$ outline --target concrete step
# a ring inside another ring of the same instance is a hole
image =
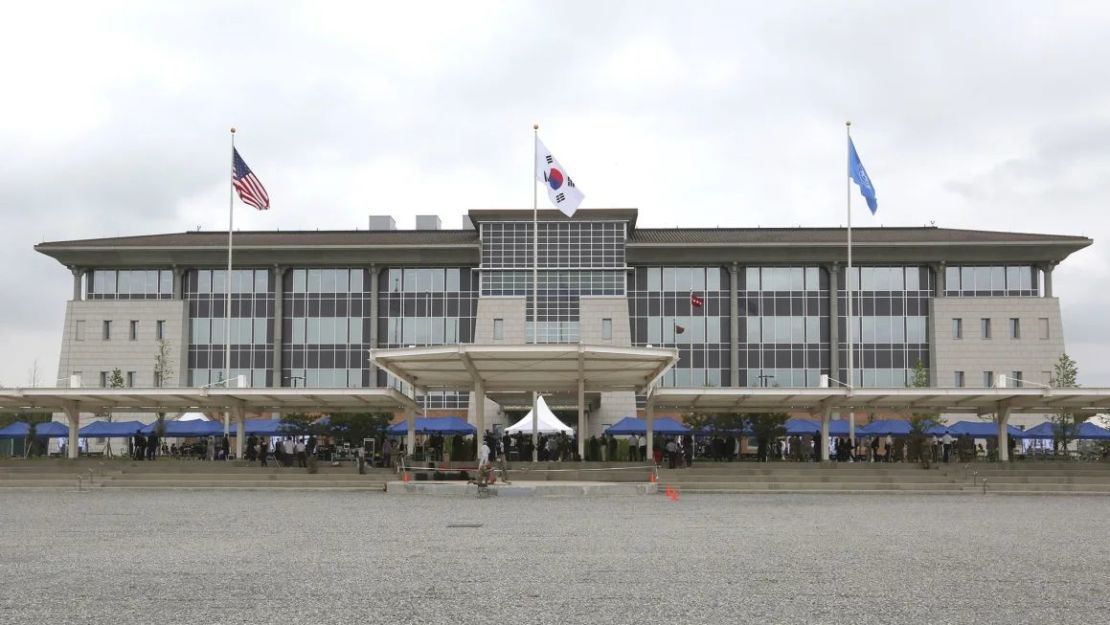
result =
[[[861,490],[959,490],[964,489],[964,484],[942,483],[915,483],[911,484],[897,483],[851,482],[783,482],[775,481],[742,483],[720,482],[677,482],[659,481],[661,489],[671,486],[682,491],[704,489],[727,490],[744,490],[763,491],[788,489],[822,491]]]

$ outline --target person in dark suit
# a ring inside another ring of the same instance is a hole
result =
[[[157,434],[153,433],[147,438],[146,456],[148,460],[153,461],[155,460],[157,453],[159,441]]]

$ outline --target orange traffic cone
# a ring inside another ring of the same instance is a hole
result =
[[[649,483],[655,483],[656,481],[656,476],[654,471],[653,471],[649,473]]]
[[[409,482],[409,472],[405,471],[402,476],[402,480],[404,484],[408,484]]]

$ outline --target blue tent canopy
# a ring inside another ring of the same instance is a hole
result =
[[[164,437],[194,437],[217,436],[223,434],[223,423],[216,421],[164,421]],[[142,428],[141,433],[146,434],[154,433],[157,424],[153,423]],[[232,427],[230,432],[234,433],[236,428]]]
[[[908,421],[895,419],[890,419],[886,420],[878,420],[857,429],[857,434],[864,436],[908,436],[910,432],[910,425]]]
[[[632,417],[626,417],[605,430],[606,434],[617,436],[621,435],[646,434],[646,421]],[[656,434],[669,435],[677,435],[689,433],[690,429],[673,419],[664,417],[653,421],[652,431]]]
[[[97,421],[87,425],[79,430],[79,436],[85,438],[113,438],[130,437],[145,427],[143,423],[138,421],[109,422],[105,421]]]
[[[1071,439],[1102,440],[1110,440],[1110,431],[1088,422],[1083,422],[1078,427],[1071,435]],[[1056,438],[1058,430],[1057,425],[1051,422],[1044,422],[1029,429],[1022,433],[1022,438],[1029,439],[1045,439],[1050,440]]]
[[[294,429],[289,425],[279,420],[269,419],[259,419],[255,420],[246,420],[244,426],[244,431],[248,435],[276,436],[287,433],[291,433]]]
[[[69,431],[67,426],[59,422],[52,422],[40,423],[36,425],[36,438],[67,437]],[[30,429],[30,425],[25,422],[15,422],[3,428],[0,428],[0,439],[22,439],[26,437]]]
[[[974,438],[997,438],[998,434],[998,427],[995,423],[987,422],[960,421],[948,427],[948,431],[951,435],[956,436],[968,435]],[[1025,435],[1021,430],[1013,426],[1007,426],[1009,436],[1017,438],[1021,438]]]
[[[812,435],[817,432],[820,432],[821,427],[819,422],[806,419],[794,418],[790,418],[785,423],[786,434],[791,436],[798,435]]]
[[[415,421],[415,432],[420,434],[463,435],[474,435],[477,431],[476,427],[468,423],[460,417],[417,417]],[[407,434],[408,428],[406,420],[387,427],[387,433],[392,436],[402,436]]]

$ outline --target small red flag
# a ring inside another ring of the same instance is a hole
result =
[[[702,308],[704,304],[704,300],[701,296],[691,293],[691,303],[694,308]]]

